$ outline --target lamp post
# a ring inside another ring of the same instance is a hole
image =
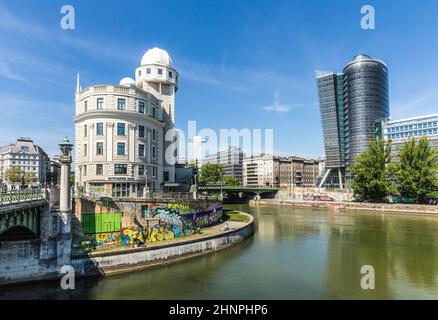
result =
[[[60,197],[60,211],[62,222],[62,233],[70,233],[70,224],[71,202],[71,192],[70,179],[72,158],[71,153],[73,146],[66,137],[59,145],[61,152],[60,160],[61,166],[61,174]]]

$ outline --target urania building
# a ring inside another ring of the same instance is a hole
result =
[[[174,126],[175,95],[178,89],[179,74],[173,66],[171,58],[167,52],[157,47],[147,51],[142,58],[140,66],[136,68],[134,78],[127,77],[122,79],[118,85],[97,84],[82,89],[78,83],[76,95],[75,132],[75,190],[115,197],[143,197],[146,193],[159,191],[175,183],[175,171],[174,158],[165,156],[166,149],[170,150],[173,157],[177,156],[177,150],[170,148],[173,141],[165,136]]]

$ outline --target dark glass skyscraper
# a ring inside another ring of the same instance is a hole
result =
[[[366,55],[360,54],[353,58],[351,62],[346,65],[342,73],[317,73],[317,79],[326,157],[326,172],[320,186],[329,185],[342,188],[345,181],[349,180],[351,167],[357,156],[367,148],[370,141],[375,140],[375,121],[389,117],[388,70],[384,62]]]

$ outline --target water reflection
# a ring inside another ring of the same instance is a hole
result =
[[[235,206],[231,207],[252,213],[256,220],[256,236],[241,244],[217,253],[173,265],[100,279],[87,279],[79,282],[75,291],[67,294],[59,290],[56,284],[41,284],[20,288],[0,290],[0,298],[119,299],[367,299],[438,298],[438,217],[414,217],[368,213],[346,213],[336,214],[332,212],[289,208]],[[376,290],[362,290],[360,286],[361,275],[360,270],[363,265],[371,265],[375,268]]]

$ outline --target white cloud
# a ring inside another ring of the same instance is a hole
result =
[[[391,108],[390,112],[392,117],[395,119],[404,117],[408,117],[438,113],[438,86],[428,88],[407,94],[403,98],[396,101],[391,101]]]
[[[274,112],[290,112],[288,111],[292,108],[290,106],[282,104],[279,104],[277,101],[272,104],[273,105],[263,107],[263,108],[265,111]]]
[[[268,112],[273,112],[284,113],[288,112],[293,108],[302,107],[302,105],[301,104],[297,104],[293,105],[283,104],[279,102],[278,93],[277,91],[275,94],[274,102],[270,105],[262,107],[262,109]]]

